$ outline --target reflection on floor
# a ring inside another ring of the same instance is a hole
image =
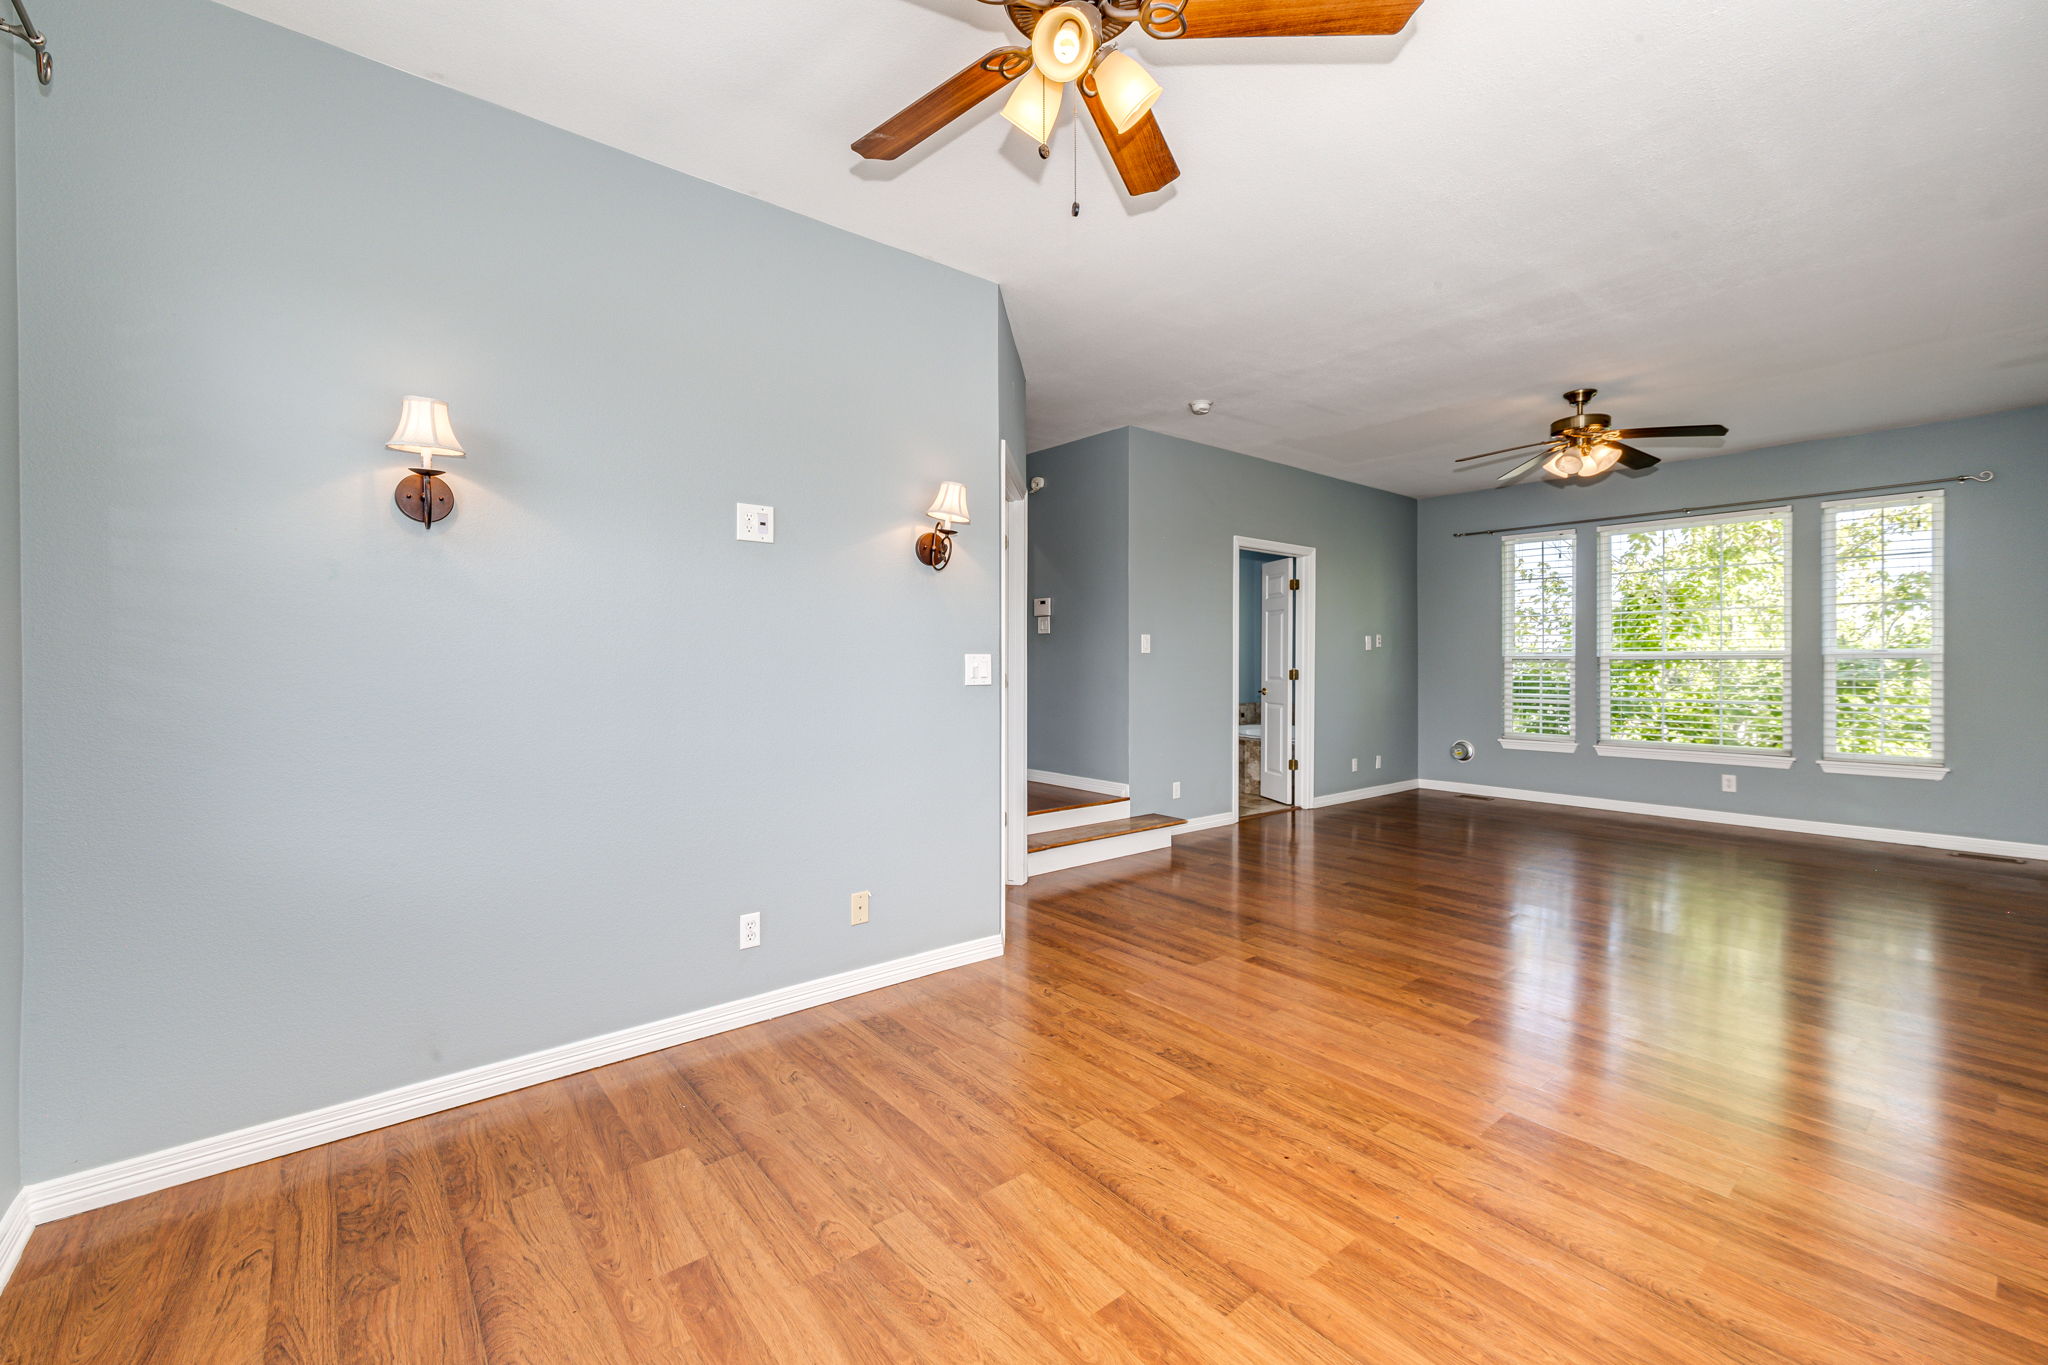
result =
[[[1296,810],[1295,806],[1275,801],[1255,793],[1240,793],[1239,802],[1239,819],[1245,819],[1278,812]]]
[[[2048,1337],[2048,869],[1928,851],[1421,792],[1185,835],[1165,850],[1042,876],[1012,891],[1006,955],[40,1226],[0,1304],[0,1361],[172,1365],[574,1365],[862,1365],[883,1361],[1415,1365],[2042,1365]]]

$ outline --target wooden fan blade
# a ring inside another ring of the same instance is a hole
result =
[[[1091,80],[1085,79],[1076,83],[1096,127],[1109,151],[1128,192],[1135,196],[1159,191],[1179,177],[1180,170],[1152,115],[1148,113],[1125,133],[1118,133]]]
[[[1546,451],[1530,458],[1499,477],[1496,482],[1506,482],[1516,478],[1535,468],[1549,458],[1550,451]]]
[[[1216,38],[1317,35],[1384,35],[1398,33],[1423,0],[1144,0],[1139,21],[1146,32],[1156,38]]]
[[[1729,428],[1718,424],[1707,424],[1625,429],[1606,433],[1608,439],[1618,440],[1727,436]]]
[[[1457,463],[1468,462],[1489,457],[1551,444],[1550,440],[1546,440],[1482,453],[1474,456],[1460,457],[1452,462]]]
[[[1623,452],[1617,461],[1619,465],[1631,469],[1647,469],[1661,462],[1660,458],[1635,448],[1615,442]]]
[[[898,158],[1030,69],[1030,51],[1023,48],[995,49],[852,144],[853,150],[866,159],[891,160]]]

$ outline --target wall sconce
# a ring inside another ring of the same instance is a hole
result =
[[[962,483],[945,481],[925,515],[936,521],[934,530],[921,534],[915,545],[918,560],[936,570],[944,570],[950,559],[955,525],[970,524],[966,489]]]
[[[403,397],[400,421],[386,448],[419,456],[421,462],[396,486],[395,503],[405,515],[429,528],[437,521],[445,520],[454,507],[453,494],[432,466],[434,457],[464,457],[466,452],[453,432],[446,402],[419,396]]]

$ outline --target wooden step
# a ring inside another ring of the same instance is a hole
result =
[[[1148,814],[1048,831],[1030,837],[1027,847],[1029,852],[1039,852],[1051,848],[1115,838],[1120,836],[1182,825],[1187,822],[1179,818]]]
[[[1129,798],[1045,783],[1032,782],[1027,785],[1027,813],[1031,815],[1048,814],[1116,803]]]

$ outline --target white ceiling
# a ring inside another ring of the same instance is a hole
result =
[[[1184,173],[1164,194],[1126,201],[1091,131],[1078,161],[1082,217],[1069,216],[1075,162],[1070,121],[1049,164],[987,104],[898,163],[862,163],[850,141],[988,49],[1016,41],[998,8],[971,0],[610,0],[514,5],[501,0],[236,0],[233,7],[675,168],[1001,283],[1029,374],[1033,447],[1138,424],[1399,492],[1429,495],[1489,486],[1489,476],[1450,457],[1542,437],[1566,387],[1589,384],[1624,425],[1725,421],[1731,451],[2048,402],[2048,3],[2010,0],[1428,0],[1400,37],[1125,43],[1167,87],[1156,112]],[[1189,415],[1191,398],[1214,399],[1213,416]]]

